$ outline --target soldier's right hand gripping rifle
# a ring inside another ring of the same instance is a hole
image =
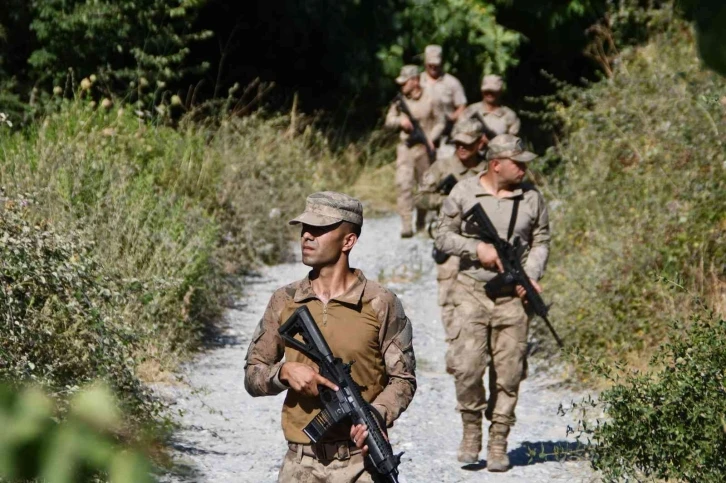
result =
[[[358,386],[352,378],[350,371],[353,362],[343,363],[341,359],[335,357],[306,306],[300,306],[280,328],[279,332],[288,345],[298,350],[318,365],[321,375],[338,386],[339,390],[334,391],[325,386],[318,386],[319,394],[324,408],[302,431],[316,444],[332,426],[349,417],[353,424],[362,424],[367,427],[368,435],[365,443],[368,447],[368,457],[374,469],[372,476],[376,483],[398,483],[398,467],[402,453],[394,455],[390,444],[384,436],[382,425],[372,411],[375,411],[362,397]],[[296,338],[298,334],[302,337],[302,341]]]
[[[419,122],[412,114],[402,94],[398,93],[395,99],[399,106],[400,111],[408,117],[413,127],[406,141],[406,146],[409,148],[418,144],[422,144],[425,148],[430,161],[432,164],[436,159],[436,152],[433,148]]]
[[[519,237],[515,237],[512,244],[499,237],[496,229],[481,205],[477,203],[463,215],[464,220],[475,223],[480,232],[479,236],[482,241],[492,244],[495,248],[502,264],[503,270],[485,285],[485,290],[488,296],[493,300],[506,289],[510,289],[517,285],[521,285],[526,293],[526,299],[535,314],[542,318],[555,339],[559,347],[563,348],[563,343],[548,319],[549,309],[544,302],[521,265],[522,246]]]

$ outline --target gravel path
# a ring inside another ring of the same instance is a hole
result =
[[[558,408],[584,396],[559,387],[558,381],[531,368],[531,377],[524,382],[517,411],[518,423],[511,433],[509,454],[514,468],[503,474],[488,473],[483,462],[462,467],[455,459],[461,432],[460,418],[456,412],[453,380],[444,370],[445,343],[436,300],[435,268],[429,254],[432,242],[424,238],[398,239],[398,218],[389,217],[367,221],[360,241],[352,253],[352,265],[362,269],[369,279],[378,279],[398,294],[414,327],[414,345],[417,358],[418,390],[411,405],[390,432],[395,452],[406,451],[399,470],[407,482],[447,482],[498,481],[532,483],[550,481],[595,481],[596,477],[584,461],[555,461],[546,457],[529,458],[530,450],[553,452],[554,448],[570,449],[574,443],[566,437],[566,427],[573,422],[557,415]],[[280,425],[280,412],[284,396],[252,398],[243,389],[244,358],[251,335],[273,290],[305,275],[308,268],[296,262],[264,268],[260,275],[246,279],[246,295],[237,308],[228,311],[224,330],[214,345],[186,367],[186,376],[195,389],[174,385],[158,388],[161,394],[175,402],[172,408],[181,411],[181,427],[173,441],[180,474],[164,476],[163,482],[274,482],[286,448]]]

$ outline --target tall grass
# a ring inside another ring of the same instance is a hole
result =
[[[123,336],[124,351],[78,351],[72,370],[38,372],[31,375],[61,393],[83,381],[99,376],[114,379],[115,368],[132,371],[132,378],[150,380],[161,377],[196,345],[221,311],[224,296],[230,293],[236,274],[254,268],[257,263],[278,261],[286,256],[291,233],[286,221],[303,208],[305,196],[314,190],[339,188],[360,171],[361,148],[352,147],[342,152],[331,149],[325,136],[310,126],[292,130],[288,117],[255,115],[240,119],[227,118],[215,126],[183,121],[173,129],[129,110],[98,109],[81,99],[60,102],[47,116],[20,133],[0,128],[0,180],[9,198],[31,199],[30,207],[14,212],[15,224],[2,227],[4,234],[29,228],[27,254],[33,255],[34,224],[60,238],[67,249],[55,258],[42,254],[34,258],[39,273],[58,271],[54,267],[80,257],[88,261],[90,272],[46,290],[41,303],[31,295],[33,310],[48,314],[44,319],[33,318],[26,306],[17,316],[38,336],[34,352],[22,354],[22,346],[4,345],[13,358],[40,367],[34,355],[59,356],[81,341],[78,337],[39,337],[55,319],[63,319],[61,305],[50,303],[62,292],[68,301],[82,300],[86,281],[107,280],[116,295],[113,301],[100,294],[87,304],[104,315],[96,318],[81,310],[73,321],[79,329],[102,326]],[[113,385],[129,394],[127,400],[141,413],[151,403],[137,382]],[[0,377],[27,378],[32,374],[0,365]],[[22,256],[13,262],[17,273],[23,273]],[[21,282],[17,277],[5,279],[10,288]]]

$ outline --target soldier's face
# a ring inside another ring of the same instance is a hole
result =
[[[409,79],[401,86],[402,93],[405,95],[408,95],[416,89],[419,85],[419,81],[418,77],[413,77]]]
[[[459,142],[456,143],[456,154],[459,160],[465,163],[476,157],[481,146],[481,141],[476,141],[470,144],[466,144]]]
[[[527,164],[509,159],[500,159],[497,172],[500,179],[506,183],[511,184],[517,184],[521,182],[526,174]]]
[[[302,263],[313,268],[320,268],[326,266],[335,265],[340,259],[343,253],[350,250],[357,239],[356,235],[351,233],[341,222],[335,224],[322,227],[302,224],[301,237]]]
[[[426,64],[425,68],[428,75],[432,77],[433,78],[438,78],[441,74],[442,71],[441,64]]]
[[[484,101],[490,104],[494,103],[498,100],[499,96],[499,92],[489,91],[482,91],[482,96]]]

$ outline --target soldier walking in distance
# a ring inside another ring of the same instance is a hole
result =
[[[466,119],[476,118],[484,122],[489,131],[497,134],[509,134],[518,135],[521,123],[516,113],[511,109],[500,104],[500,100],[503,89],[503,82],[501,77],[496,75],[488,75],[483,78],[481,86],[482,97],[482,101],[469,105],[463,112],[460,117],[461,122]]]
[[[533,186],[522,182],[529,162],[537,156],[525,150],[521,139],[507,133],[495,137],[489,144],[487,155],[488,168],[486,172],[458,183],[443,203],[439,220],[439,229],[435,244],[443,252],[461,257],[460,269],[454,289],[454,323],[451,332],[451,350],[456,356],[453,365],[458,410],[463,420],[463,439],[459,448],[458,459],[462,462],[476,462],[482,445],[482,412],[490,422],[487,450],[487,467],[489,471],[506,471],[509,467],[507,440],[511,428],[516,422],[515,411],[520,383],[526,376],[526,356],[529,319],[523,300],[525,293],[521,286],[512,287],[509,293],[492,300],[486,294],[483,286],[503,268],[494,246],[478,239],[475,225],[463,219],[463,214],[479,203],[492,222],[500,237],[510,241],[519,236],[523,247],[522,264],[535,289],[541,291],[538,281],[543,275],[548,257],[550,237],[547,208],[543,197]],[[486,398],[483,377],[489,364],[489,399]]]
[[[311,268],[308,276],[275,291],[253,336],[247,354],[245,368],[245,387],[252,396],[268,396],[287,391],[282,411],[282,428],[289,446],[277,480],[284,483],[348,483],[372,482],[371,474],[364,467],[366,428],[344,420],[329,430],[320,442],[313,444],[302,430],[322,409],[317,386],[337,387],[319,374],[316,364],[295,349],[286,346],[277,330],[299,306],[306,305],[334,354],[344,361],[356,361],[352,368],[352,377],[360,385],[363,398],[371,404],[383,427],[390,427],[412,400],[416,386],[411,324],[396,295],[374,282],[367,280],[360,270],[349,268],[349,255],[360,235],[363,222],[362,206],[359,201],[344,194],[332,192],[319,192],[309,196],[303,213],[289,223],[301,225],[302,262]]]
[[[414,206],[414,188],[422,180],[423,174],[431,164],[425,145],[417,144],[409,147],[406,142],[413,129],[413,122],[402,110],[399,102],[395,101],[389,108],[385,121],[385,126],[390,129],[401,130],[400,141],[397,147],[396,172],[397,200],[397,210],[402,220],[401,237],[406,238],[413,236],[412,226]],[[431,94],[420,87],[418,68],[412,65],[405,65],[396,80],[400,87],[404,101],[415,119],[419,123],[425,134],[431,151],[435,149],[434,144],[441,135],[445,126],[442,113]],[[418,210],[416,218],[416,230],[422,230],[425,225],[425,210]]]
[[[453,141],[456,148],[455,155],[449,158],[440,160],[433,164],[424,175],[423,180],[416,198],[417,207],[438,212],[446,197],[455,184],[464,179],[475,176],[483,171],[486,167],[486,163],[479,153],[485,141],[482,132],[482,125],[477,120],[468,120],[458,124],[453,134]],[[434,249],[434,255],[437,266],[438,302],[441,307],[441,316],[446,335],[446,340],[450,343],[454,335],[453,323],[454,311],[452,292],[459,269],[459,257],[455,255],[447,255]],[[449,350],[446,354],[447,370],[453,374],[450,362],[457,356]],[[449,344],[450,350],[453,345]]]
[[[466,107],[467,99],[461,82],[454,76],[443,71],[443,55],[441,46],[437,45],[428,45],[424,50],[425,71],[421,73],[420,80],[422,88],[431,90],[435,98],[441,105],[448,122],[455,123]]]

